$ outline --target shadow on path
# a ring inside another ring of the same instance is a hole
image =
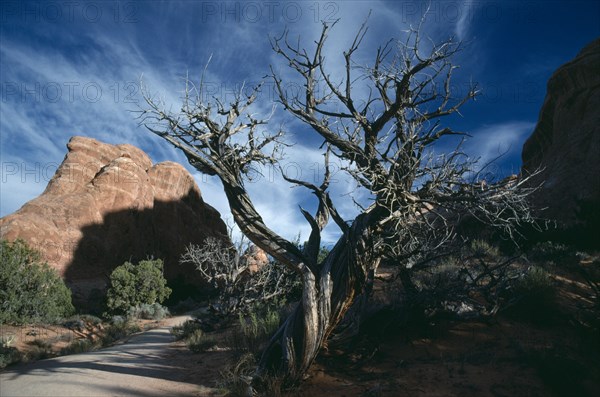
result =
[[[112,395],[161,396],[187,396],[210,395],[210,389],[205,387],[185,382],[186,368],[172,365],[167,357],[173,337],[170,333],[171,326],[165,326],[134,336],[124,343],[99,351],[60,357],[19,366],[11,370],[0,373],[0,396],[97,396]],[[179,317],[171,320],[171,325],[185,321],[186,317]]]

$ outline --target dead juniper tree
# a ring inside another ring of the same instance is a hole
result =
[[[302,250],[266,226],[244,185],[245,178],[256,166],[276,165],[284,141],[282,132],[259,133],[259,129],[266,129],[267,119],[256,118],[249,110],[260,90],[258,86],[249,96],[242,93],[230,104],[203,98],[203,86],[188,86],[181,112],[171,113],[146,92],[147,109],[142,112],[142,123],[150,130],[183,151],[194,167],[221,180],[236,224],[251,241],[281,263],[300,274],[303,285],[302,300],[271,340],[261,359],[257,374],[278,374],[288,384],[300,381],[319,351],[342,321],[349,329],[360,313],[360,303],[368,293],[376,270],[382,261],[396,262],[402,269],[402,281],[407,289],[411,288],[410,268],[416,263],[423,264],[457,239],[456,226],[464,216],[471,216],[512,233],[516,224],[529,218],[522,182],[488,182],[483,189],[479,174],[473,173],[473,162],[458,148],[445,154],[435,155],[435,144],[448,136],[464,135],[440,124],[440,118],[457,112],[461,106],[476,96],[477,88],[473,85],[463,97],[455,98],[450,91],[452,75],[456,68],[451,59],[461,48],[453,39],[422,49],[419,29],[411,30],[403,41],[390,41],[377,49],[371,66],[357,66],[353,59],[367,32],[365,23],[361,26],[349,49],[343,53],[345,67],[342,75],[330,75],[323,50],[333,24],[324,24],[319,38],[309,51],[289,41],[287,32],[271,41],[272,47],[303,81],[303,91],[295,95],[286,93],[286,83],[273,68],[271,76],[282,107],[309,127],[322,142],[325,162],[323,181],[320,185],[285,177],[289,182],[303,187],[314,193],[318,203],[315,213],[301,210],[312,230]],[[330,161],[332,157],[344,165],[343,169],[371,198],[354,219],[342,219],[329,192],[331,180]],[[341,237],[326,257],[318,262],[322,231],[331,219],[340,228]],[[370,86],[363,97],[357,93],[356,82]]]
[[[193,244],[188,245],[180,259],[180,263],[188,263],[194,265],[206,282],[219,292],[215,303],[211,303],[210,307],[218,315],[227,316],[237,311],[241,304],[239,292],[244,290],[245,275],[249,273],[248,267],[242,258],[243,242],[239,243],[237,248],[217,238],[207,237],[201,245]]]
[[[243,237],[234,244],[225,242],[220,239],[209,237],[201,245],[189,244],[180,259],[180,263],[189,263],[195,266],[202,276],[217,292],[217,297],[210,305],[211,310],[217,315],[224,318],[239,313],[248,313],[259,304],[263,305],[275,302],[282,302],[298,290],[298,281],[294,272],[271,261],[262,265],[253,271],[249,263],[249,258],[251,245],[247,243],[247,239]],[[232,228],[229,228],[229,238],[233,241]]]

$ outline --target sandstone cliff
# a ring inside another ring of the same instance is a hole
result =
[[[561,67],[552,75],[547,86],[547,94],[539,116],[539,121],[533,133],[524,145],[522,155],[522,172],[525,176],[538,169],[543,169],[533,182],[535,185],[543,183],[541,189],[533,196],[532,201],[538,210],[538,215],[557,220],[560,228],[586,230],[586,235],[598,229],[600,220],[598,216],[600,203],[600,39],[586,46],[574,59]]]
[[[178,264],[178,259],[187,243],[200,243],[208,236],[227,238],[226,226],[217,211],[202,200],[201,193],[193,178],[182,165],[167,161],[155,165],[143,151],[131,145],[110,145],[90,138],[74,137],[68,143],[68,153],[43,193],[12,214],[0,219],[0,236],[9,240],[21,238],[40,251],[49,264],[58,270],[75,292],[75,298],[84,299],[94,287],[102,290],[112,269],[127,260],[139,260],[151,256],[165,260],[165,276],[172,281],[178,279],[182,283],[200,285],[200,278],[195,270]]]

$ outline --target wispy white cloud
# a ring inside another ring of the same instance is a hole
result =
[[[2,217],[16,211],[25,203],[35,197],[39,196],[44,190],[49,180],[39,178],[35,176],[42,174],[36,168],[36,164],[25,164],[21,162],[6,162],[2,161],[2,182],[0,186],[0,213]],[[32,170],[35,174],[27,173]]]
[[[179,2],[161,2],[152,4],[154,14],[140,15],[140,23],[107,27],[101,24],[65,29],[54,27],[50,30],[34,29],[31,33],[82,47],[67,51],[59,45],[39,47],[35,42],[4,36],[1,45],[3,90],[15,88],[16,92],[3,92],[0,120],[3,161],[31,167],[42,159],[48,163],[61,163],[66,143],[72,135],[86,135],[111,143],[131,143],[148,152],[155,161],[172,160],[184,164],[195,176],[206,202],[218,209],[224,217],[231,216],[219,180],[199,175],[189,164],[183,155],[138,125],[130,110],[135,110],[139,101],[139,79],[142,74],[147,88],[163,97],[167,107],[177,111],[181,99],[186,72],[197,82],[209,57],[213,55],[206,76],[214,95],[226,101],[242,82],[256,83],[269,72],[269,65],[273,64],[289,82],[303,83],[270,49],[267,36],[280,34],[288,26],[293,41],[300,35],[301,42],[310,47],[321,31],[321,20],[341,19],[331,33],[325,52],[327,68],[332,76],[343,76],[344,66],[343,51],[347,49],[370,10],[369,31],[356,58],[356,65],[365,66],[372,61],[377,47],[390,38],[401,38],[408,24],[418,22],[426,9],[418,2],[354,1],[350,2],[288,2],[302,7],[302,19],[297,21],[281,12],[287,3],[281,3],[272,20],[265,13],[257,23],[247,16],[231,22],[219,14],[209,16],[200,9],[183,8]],[[316,200],[303,188],[293,188],[277,174],[266,172],[258,182],[248,184],[248,188],[267,224],[285,237],[292,239],[300,232],[305,239],[310,229],[298,209],[298,205],[314,211]],[[322,153],[315,135],[279,107],[269,125],[269,130],[283,126],[294,144],[281,164],[296,177],[318,183],[322,166]],[[484,158],[491,158],[507,144],[518,148],[529,123],[508,123],[475,130],[474,149]],[[0,199],[0,217],[10,213],[43,190],[48,180],[22,182],[16,175],[7,175],[3,169],[2,192]],[[355,182],[342,171],[337,171],[331,186],[332,197],[343,217],[350,219],[358,212],[350,194],[363,203],[368,203],[368,196],[357,190]],[[468,17],[456,20],[443,18],[439,7],[425,25],[426,35],[433,37],[452,30],[463,38],[470,30]],[[260,98],[253,111],[267,116],[273,108],[273,92]],[[334,224],[325,230],[324,241],[332,244],[339,233]],[[358,81],[357,97],[366,94],[366,87]],[[25,91],[35,90],[38,83],[39,100]],[[56,101],[53,95],[57,86],[62,90]],[[153,24],[143,25],[147,18]],[[466,1],[462,6],[471,7]]]
[[[484,165],[500,157],[507,157],[520,158],[521,150],[525,141],[535,127],[535,123],[526,121],[510,121],[503,123],[486,125],[472,132],[473,137],[466,142],[465,147],[465,151],[474,158],[479,158],[479,164]],[[505,170],[513,173],[519,173],[518,164],[511,170]]]
[[[476,5],[473,1],[465,0],[457,6],[457,13],[455,26],[454,31],[456,35],[458,40],[464,40],[469,32],[470,24],[472,20],[474,9]]]

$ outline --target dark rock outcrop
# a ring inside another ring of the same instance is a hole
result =
[[[556,220],[560,229],[571,234],[571,239],[588,238],[597,238],[597,245],[600,246],[600,237],[594,237],[589,234],[600,231],[600,53],[600,38],[587,46],[571,61],[559,68],[551,77],[547,86],[547,93],[536,128],[524,145],[522,153],[522,174],[526,176],[538,170],[542,171],[532,179],[532,186],[543,185],[532,197],[532,202],[537,210],[537,215],[544,218]]]
[[[23,239],[42,253],[44,259],[64,277],[80,301],[88,297],[93,289],[103,289],[112,270],[125,261],[145,259],[150,256],[164,260],[166,279],[189,285],[203,285],[197,271],[189,266],[178,265],[179,257],[188,243],[200,244],[208,235],[227,239],[227,229],[218,212],[202,200],[201,193],[193,178],[182,165],[167,161],[155,165],[143,151],[131,145],[110,145],[90,138],[74,137],[68,143],[68,153],[42,195],[30,201],[14,213],[0,219],[0,235],[7,240]]]

